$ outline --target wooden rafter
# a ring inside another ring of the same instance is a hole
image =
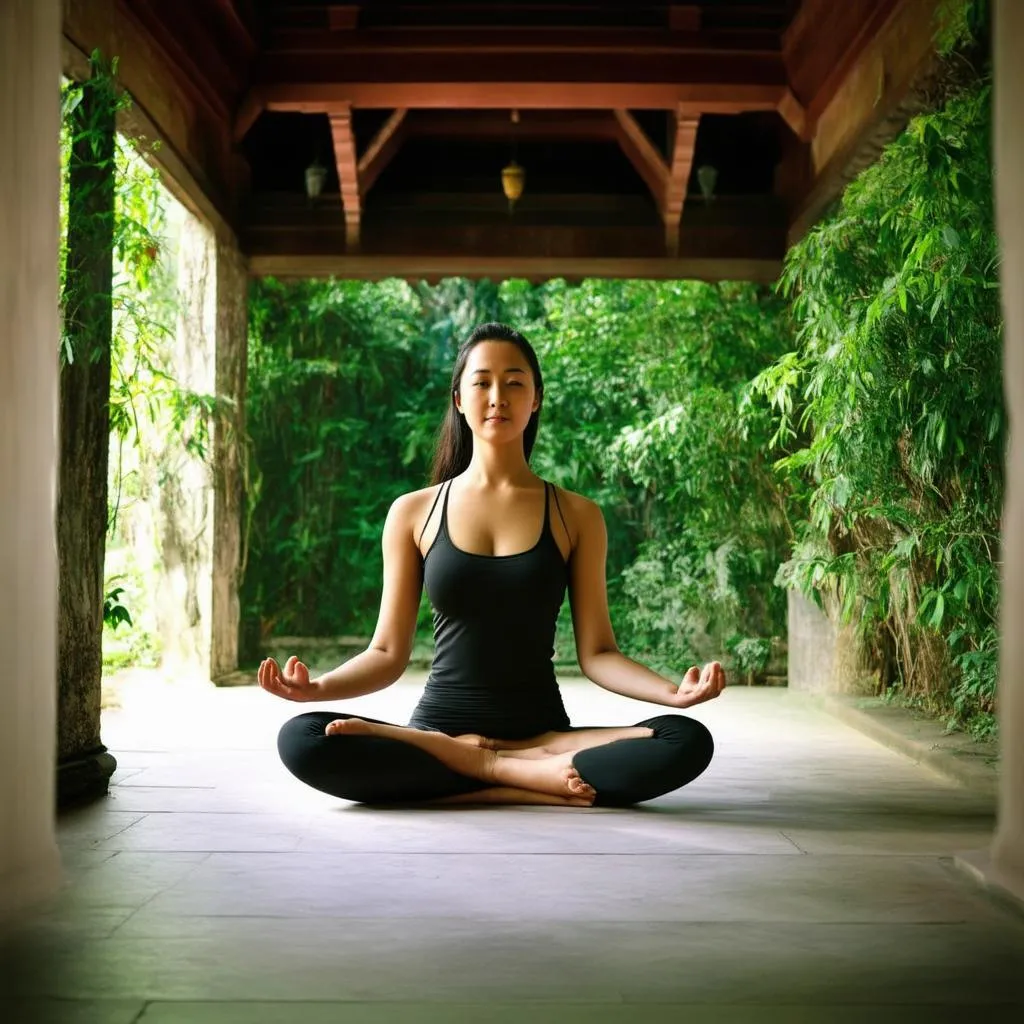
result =
[[[365,196],[381,172],[387,165],[401,146],[405,137],[404,127],[406,122],[407,108],[398,108],[390,116],[377,133],[359,160],[357,166],[357,174],[360,196]]]
[[[452,55],[495,54],[565,55],[584,54],[603,56],[627,53],[684,57],[715,55],[718,59],[757,56],[779,56],[781,48],[778,31],[751,28],[704,32],[692,19],[701,15],[679,10],[677,27],[578,26],[518,26],[469,27],[452,25],[425,25],[406,27],[377,25],[371,29],[327,33],[317,28],[275,28],[265,39],[265,52],[270,59],[290,54],[316,58],[328,54],[336,56],[372,55],[379,58],[399,54],[405,56],[427,53]]]
[[[332,112],[329,118],[345,222],[346,251],[358,252],[360,248],[361,203],[355,143],[352,127],[352,113],[350,108]]]
[[[614,115],[619,129],[618,137],[622,150],[647,185],[660,209],[662,206],[669,175],[669,168],[665,160],[629,111],[624,109],[614,109]]]
[[[811,138],[810,124],[806,108],[802,105],[791,90],[787,89],[780,100],[778,107],[779,114],[791,129],[798,139],[806,142]]]
[[[540,109],[607,110],[612,108],[677,110],[681,106],[688,113],[735,113],[758,110],[776,110],[787,88],[784,81],[764,83],[694,82],[663,81],[657,82],[551,81],[440,81],[423,79],[415,81],[265,81],[257,85],[264,96],[268,110],[330,113],[342,108],[477,109]]]
[[[676,112],[670,165],[661,212],[665,226],[667,254],[672,257],[678,255],[681,217],[691,170],[699,122],[699,118]]]
[[[266,101],[262,93],[257,87],[249,90],[244,96],[241,104],[235,114],[232,126],[232,140],[237,144],[243,139],[266,107]]]
[[[627,110],[615,109],[614,114],[618,130],[618,139],[624,153],[647,184],[654,198],[665,226],[665,243],[668,256],[676,256],[679,250],[679,229],[693,157],[700,116],[690,115],[681,107],[675,114],[671,146],[671,161],[667,162],[636,120]]]

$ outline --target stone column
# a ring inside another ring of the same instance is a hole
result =
[[[247,352],[248,275],[246,263],[234,239],[220,238],[216,249],[216,394],[226,403],[214,426],[213,447],[214,523],[213,543],[210,675],[215,680],[237,670],[240,614],[239,595],[242,552],[244,509],[244,453]]]
[[[191,679],[209,673],[210,649],[212,537],[213,510],[209,442],[205,459],[188,444],[201,436],[200,414],[194,411],[188,418],[181,433],[167,429],[154,454],[161,474],[156,493],[160,507],[156,517],[161,566],[156,589],[156,617],[163,648],[163,667],[167,672]],[[177,241],[177,278],[178,314],[174,338],[169,342],[167,354],[173,376],[181,388],[203,395],[215,394],[214,344],[215,338],[214,274],[216,260],[214,238],[208,227],[183,207],[176,206],[170,218],[172,232]]]
[[[1021,110],[1024,105],[1024,65],[1019,56],[1024,42],[1024,5],[1018,0],[997,0],[994,11],[995,86],[994,155],[997,221],[1002,251],[1002,296],[1005,320],[1004,382],[1010,425],[1002,537],[1003,554],[1001,658],[998,700],[1001,753],[998,827],[992,849],[993,880],[1024,900],[1024,410],[1024,152],[1024,134],[1021,130]]]
[[[5,661],[0,687],[0,922],[11,919],[23,908],[56,890],[60,867],[54,837],[56,650],[56,583],[55,496],[57,460],[58,313],[58,258],[60,7],[58,0],[8,0],[0,5],[0,239],[0,474],[0,645]]]

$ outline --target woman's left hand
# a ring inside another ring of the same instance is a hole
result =
[[[670,706],[685,708],[714,699],[722,692],[726,684],[725,673],[720,663],[716,661],[705,665],[703,669],[693,666],[687,672],[670,702]]]

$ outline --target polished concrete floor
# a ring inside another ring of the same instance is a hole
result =
[[[991,800],[945,781],[780,690],[733,689],[693,713],[712,728],[719,750],[709,771],[689,787],[634,810],[532,808],[366,809],[305,790],[277,763],[272,745],[278,724],[299,710],[258,690],[140,685],[105,722],[105,739],[120,761],[109,800],[61,818],[58,831],[68,880],[58,899],[3,954],[5,985],[0,1020],[22,1024],[281,1024],[558,1021],[569,1024],[861,1022],[1024,1021],[1024,917],[973,886],[952,864],[952,854],[986,846],[994,824]],[[652,710],[574,680],[563,687],[570,715],[577,724],[632,723]],[[419,690],[412,676],[386,692],[346,703],[345,709],[403,722]]]

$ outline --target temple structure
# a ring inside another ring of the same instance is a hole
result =
[[[690,4],[507,2],[329,4],[308,0],[12,0],[0,6],[0,213],[6,243],[0,253],[0,480],[0,574],[5,582],[0,642],[8,661],[0,686],[5,712],[0,718],[0,917],[52,890],[58,875],[53,823],[56,582],[53,521],[56,460],[59,74],[85,76],[91,52],[118,58],[120,79],[135,101],[121,116],[121,131],[161,142],[153,154],[167,185],[212,232],[216,388],[233,402],[237,419],[215,437],[210,674],[228,672],[236,664],[241,476],[236,449],[244,410],[247,278],[251,275],[438,278],[449,275],[576,279],[588,276],[774,280],[785,252],[924,100],[932,70],[935,0],[702,0]],[[983,873],[1024,898],[1024,480],[1024,451],[1016,430],[1007,465],[1000,728],[1004,748],[999,832]],[[1024,208],[1024,148],[1015,124],[1024,101],[1024,66],[1014,52],[1024,40],[1024,4],[996,0],[996,172],[1004,267],[1008,407],[1013,423],[1024,417]]]

